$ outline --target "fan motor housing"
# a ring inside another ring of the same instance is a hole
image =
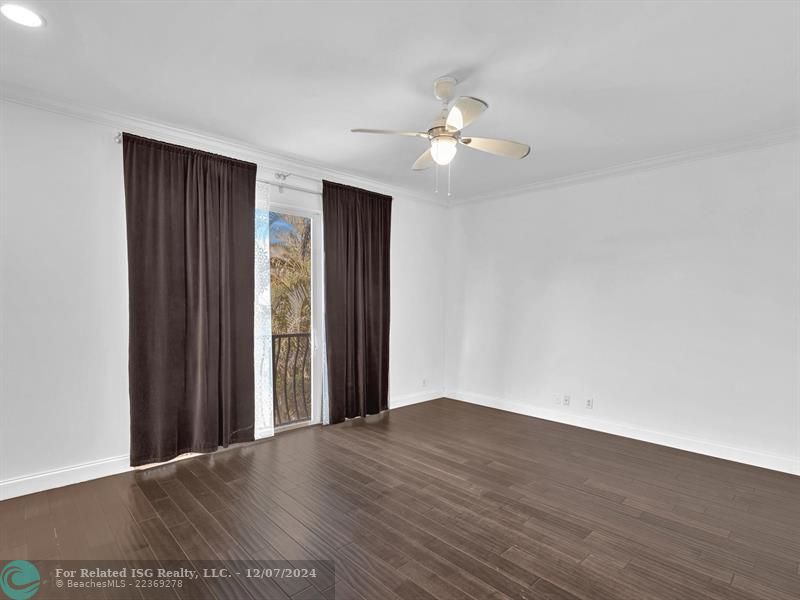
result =
[[[433,138],[440,137],[452,137],[458,140],[460,137],[460,132],[449,129],[444,125],[439,125],[437,124],[429,129],[427,133]]]

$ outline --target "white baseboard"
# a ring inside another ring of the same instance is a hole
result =
[[[0,480],[0,501],[20,496],[90,480],[131,470],[128,454],[84,463],[10,479]],[[390,408],[396,408],[442,397],[442,390],[399,396],[390,398]],[[255,439],[261,439],[273,436],[273,430],[259,429],[255,434]]]
[[[128,454],[84,463],[10,479],[0,480],[0,501],[20,496],[90,480],[131,470]],[[390,408],[396,408],[438,398],[443,395],[442,390],[421,393],[390,397]],[[255,439],[270,437],[275,433],[270,430],[260,429],[256,432]]]
[[[688,451],[792,474],[800,475],[800,457],[773,454],[747,449],[737,448],[703,440],[645,429],[629,424],[608,421],[591,417],[572,415],[564,412],[467,392],[436,390],[390,398],[390,409],[398,408],[445,397],[470,403],[626,437]],[[0,500],[6,499],[125,472],[131,469],[128,455],[122,455],[15,478],[0,480]]]
[[[2,500],[77,483],[106,476],[120,473],[130,470],[130,459],[128,455],[122,455],[98,460],[15,478],[0,480],[0,500]]]
[[[414,394],[410,394],[399,396],[391,396],[389,400],[389,408],[392,409],[419,403],[440,398],[444,396],[443,390],[434,390]]]
[[[445,397],[470,403],[584,428],[612,434],[674,448],[796,475],[800,475],[800,457],[767,453],[755,450],[732,447],[705,440],[641,428],[631,424],[608,421],[592,417],[573,415],[539,406],[520,403],[462,391],[445,392]]]

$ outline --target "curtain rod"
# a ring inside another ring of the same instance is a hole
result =
[[[322,192],[317,190],[312,190],[289,184],[284,183],[281,181],[272,181],[260,179],[257,179],[257,182],[277,187],[279,191],[283,189],[288,189],[307,193],[315,195],[322,195]]]

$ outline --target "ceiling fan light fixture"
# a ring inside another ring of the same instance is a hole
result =
[[[434,96],[442,102],[439,115],[427,129],[422,131],[404,131],[380,129],[351,129],[356,133],[384,134],[419,137],[429,140],[430,145],[412,164],[411,169],[417,173],[434,167],[451,165],[461,144],[473,150],[507,158],[522,159],[530,154],[530,146],[515,141],[492,138],[472,137],[464,137],[462,130],[476,121],[489,108],[486,101],[470,96],[462,96],[455,98],[455,86],[457,81],[450,76],[437,79],[434,83]],[[448,195],[450,195],[450,168],[447,172],[448,186]],[[438,192],[438,171],[436,188]]]
[[[449,164],[453,159],[457,152],[457,141],[454,137],[448,136],[439,136],[431,139],[431,155],[434,161],[439,165],[444,166]]]

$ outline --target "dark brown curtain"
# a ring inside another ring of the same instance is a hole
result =
[[[389,275],[390,251],[391,197],[344,185],[323,181],[323,208],[325,268],[326,336],[328,365],[330,422],[335,423],[351,418],[377,413],[388,408],[390,286]]]
[[[185,452],[208,452],[231,443],[253,440],[254,428],[254,297],[255,165],[124,133],[123,146],[128,245],[130,328],[129,353],[131,436],[131,462],[133,466],[167,460]]]

